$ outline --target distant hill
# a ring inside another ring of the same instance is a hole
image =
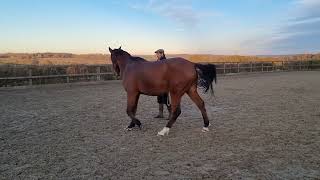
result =
[[[5,53],[0,55],[0,64],[18,64],[51,65],[76,64],[111,64],[110,55],[106,54],[82,54],[60,53]],[[173,57],[182,57],[194,62],[259,62],[266,61],[264,62],[277,61],[289,61],[320,60],[320,53],[316,54],[308,54],[286,55],[275,55],[277,56],[269,55],[250,56],[232,55],[221,55],[199,54],[177,54],[167,55],[168,58]],[[151,55],[136,55],[151,61],[155,60],[155,56]]]

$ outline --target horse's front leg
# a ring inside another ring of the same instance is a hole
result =
[[[128,127],[127,126],[127,130],[133,130],[131,129],[137,125],[141,130],[141,122],[135,117],[137,109],[137,107],[139,96],[141,94],[137,93],[127,93],[127,114],[131,119],[131,121]]]

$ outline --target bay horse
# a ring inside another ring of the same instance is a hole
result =
[[[151,62],[139,57],[132,56],[127,52],[121,49],[121,47],[117,49],[111,49],[109,46],[109,51],[111,54],[111,59],[113,66],[113,68],[117,75],[121,77],[123,86],[127,94],[127,114],[131,119],[129,126],[125,129],[130,130],[137,125],[141,130],[141,122],[135,117],[137,109],[138,100],[140,95],[157,96],[166,93],[170,93],[171,101],[171,113],[167,125],[157,134],[161,136],[168,135],[170,129],[178,117],[181,113],[180,103],[182,96],[186,93],[197,106],[200,110],[202,114],[204,125],[202,129],[203,133],[209,131],[209,121],[204,102],[197,92],[197,86],[204,88],[205,93],[209,90],[213,93],[212,85],[214,80],[216,83],[216,66],[212,64],[202,64],[194,63],[182,58],[170,58],[163,61],[157,61]]]

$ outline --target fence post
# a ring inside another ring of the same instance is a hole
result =
[[[101,80],[100,71],[100,66],[96,68],[97,77],[97,81],[100,81]]]
[[[237,65],[237,69],[239,70],[237,70],[239,74],[240,72],[240,63],[238,61]]]
[[[302,68],[302,61],[300,61],[299,64],[299,69],[301,72]]]
[[[275,71],[275,68],[273,60],[272,63],[272,71]]]
[[[253,64],[254,63],[250,62],[250,72],[253,72]]]
[[[261,69],[262,67],[262,73],[264,70],[264,64],[262,62]]]
[[[32,86],[32,69],[29,69],[28,71],[29,81],[29,85]]]
[[[67,83],[71,82],[70,81],[70,79],[68,75],[67,77]]]
[[[284,61],[282,61],[282,71],[284,71]]]
[[[223,73],[226,74],[226,63],[223,63]]]

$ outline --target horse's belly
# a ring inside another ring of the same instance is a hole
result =
[[[168,92],[168,82],[159,80],[156,80],[152,81],[144,81],[140,82],[138,86],[139,88],[140,93],[147,95],[153,96],[157,96]]]

